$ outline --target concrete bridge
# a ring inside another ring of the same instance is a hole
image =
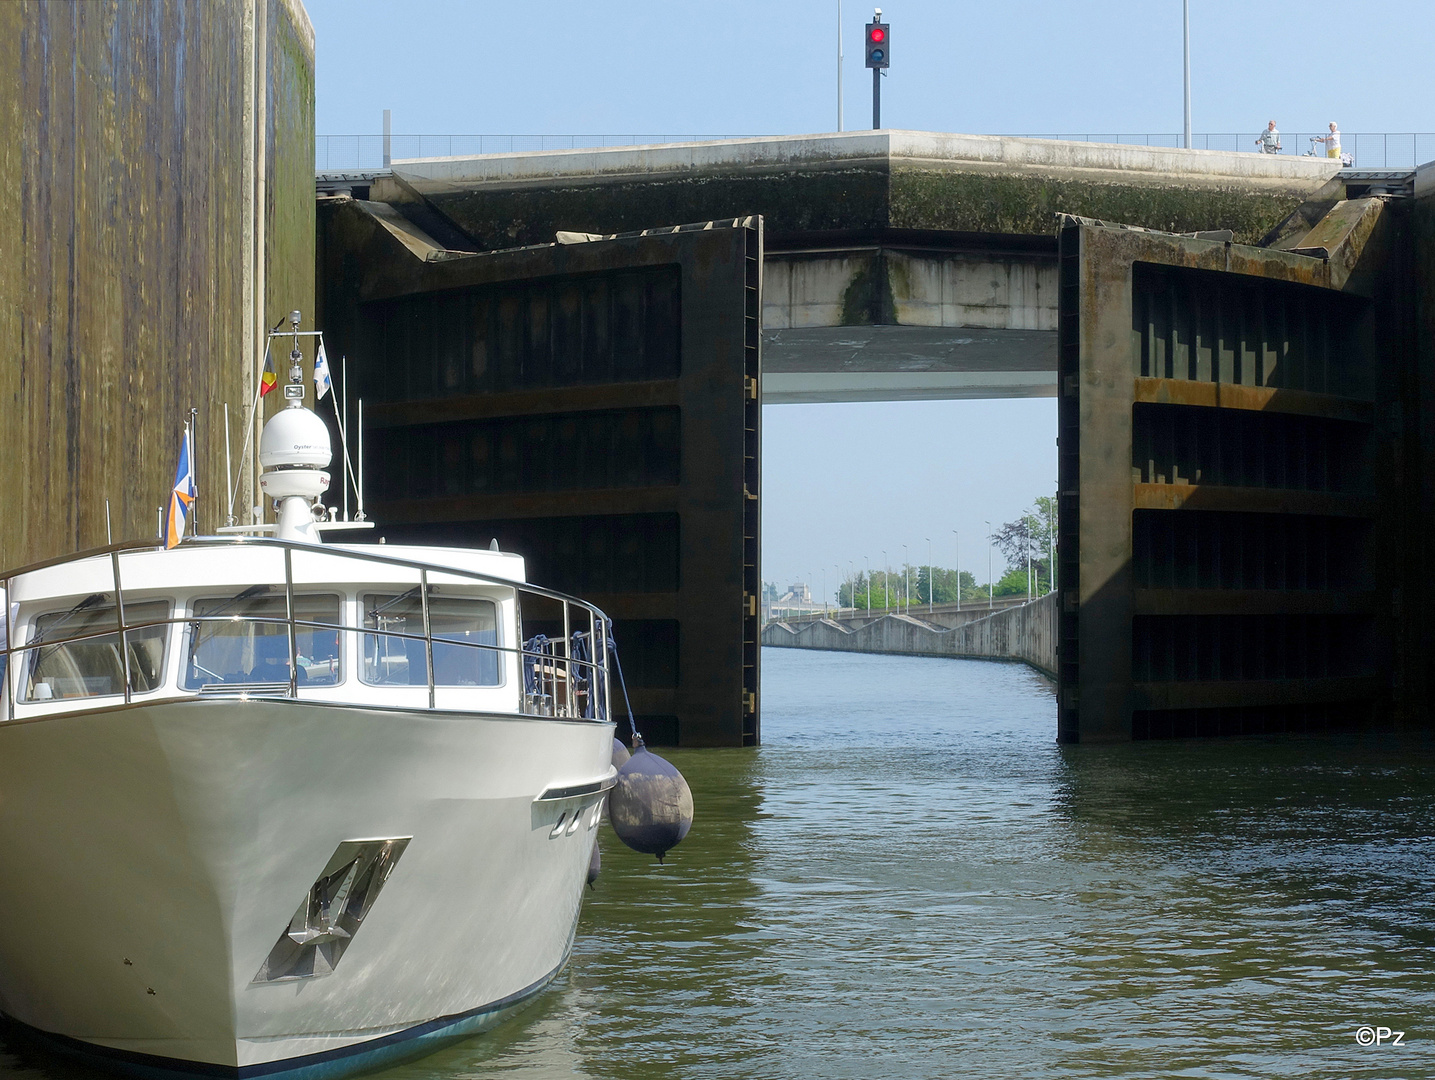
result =
[[[996,610],[966,608],[959,612],[947,610],[939,623],[925,611],[909,614],[894,612],[875,618],[822,618],[803,622],[771,621],[762,629],[763,646],[838,651],[1015,661],[1023,662],[1053,679],[1057,678],[1058,603],[1056,593],[1039,599]]]
[[[368,181],[368,195],[404,214],[410,227],[431,229],[436,249],[473,251],[552,241],[559,232],[595,236],[757,212],[765,217],[762,303],[763,403],[1056,396],[1057,256],[1052,213],[1061,211],[1181,232],[1222,228],[1208,237],[1256,243],[1339,169],[1324,159],[902,131],[881,131],[625,148],[555,151],[402,161]]]

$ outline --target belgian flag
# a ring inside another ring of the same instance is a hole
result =
[[[274,365],[272,352],[266,348],[265,362],[262,373],[259,394],[261,398],[277,386],[277,375]]]

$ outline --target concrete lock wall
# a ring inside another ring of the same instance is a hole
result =
[[[201,9],[182,1],[69,3],[30,1],[0,5],[0,135],[0,392],[7,418],[0,428],[0,483],[8,507],[0,519],[0,560],[11,566],[106,542],[106,499],[115,541],[156,535],[156,513],[172,484],[183,424],[197,408],[198,526],[207,533],[225,522],[224,403],[230,406],[236,460],[262,354],[263,331],[291,308],[312,316],[314,271],[313,130],[313,29],[299,0],[209,0]],[[246,482],[238,505],[255,501]]]
[[[797,624],[771,622],[763,629],[762,642],[765,646],[818,649],[823,650],[1022,661],[1054,679],[1056,674],[1057,594],[994,613],[973,618],[954,629],[939,627],[909,615],[889,614],[864,625],[846,624],[830,619]]]

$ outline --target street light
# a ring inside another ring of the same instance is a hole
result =
[[[910,559],[908,549],[908,545],[904,543],[902,546],[904,553],[904,608],[906,614],[910,614]]]
[[[1184,76],[1183,80],[1184,102],[1184,148],[1192,149],[1191,92],[1190,62],[1189,9],[1189,0],[1183,0],[1183,44]]]
[[[890,576],[889,561],[887,551],[883,548],[884,586],[884,610],[890,610],[890,603],[889,586]]]
[[[956,593],[957,597],[956,606],[956,610],[960,613],[961,595],[961,578],[959,548],[959,530],[952,530],[954,537],[954,565],[956,577]]]
[[[866,569],[866,591],[865,589],[867,614],[870,618],[871,610],[871,586],[872,588],[870,565],[870,558],[864,554],[864,562]]]
[[[827,603],[828,597],[826,586],[825,565],[821,571],[823,585],[822,589],[823,593],[823,599],[824,617],[826,617],[828,613]]]
[[[1051,524],[1049,532],[1049,557],[1050,561],[1049,574],[1049,592],[1054,592],[1056,583],[1055,542],[1059,519],[1059,483],[1058,481],[1056,495],[1052,507]]]
[[[994,584],[992,576],[992,536],[990,532],[991,521],[984,519],[984,524],[988,527],[989,555],[989,565],[988,569],[989,585],[989,609],[994,608]]]
[[[929,545],[928,584],[929,592],[929,617],[933,614],[934,604],[934,598],[932,556],[932,545],[931,538],[926,538]]]

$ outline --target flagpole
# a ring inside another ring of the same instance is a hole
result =
[[[228,405],[226,400],[224,407],[225,450],[226,464],[226,484],[228,488],[233,482],[233,475],[231,453],[231,442]],[[232,527],[235,523],[233,508],[235,493],[235,489],[231,488],[229,495],[226,518],[226,525]]]
[[[345,522],[349,520],[349,481],[352,476],[352,469],[349,463],[346,434],[348,411],[346,354],[342,354],[341,359],[341,380],[343,396],[342,414],[340,420],[341,440],[343,444],[346,470],[343,491],[343,514]]]
[[[333,389],[331,381],[330,389],[334,395],[332,402],[340,432],[343,461],[344,496],[343,500],[344,520],[348,521],[348,486],[351,481],[357,488],[357,482],[347,446],[347,400],[345,400],[342,416],[338,400],[339,392]],[[346,370],[346,355],[341,357],[341,377],[345,395],[347,389]]]
[[[192,504],[197,504],[197,467],[194,450],[194,432],[197,425],[197,408],[190,407],[191,422],[187,427],[188,451],[190,470],[190,484],[195,493]],[[192,505],[191,535],[198,537],[198,518],[197,505]]]
[[[267,366],[270,350],[270,343],[272,339],[266,338],[265,362],[261,367],[261,376],[256,382],[256,393],[247,414],[248,418],[244,447],[244,459],[248,458],[253,437],[255,412],[258,406],[263,393],[263,372]],[[241,478],[236,475],[230,498],[231,516],[233,502],[237,495],[237,491]],[[256,498],[259,496],[256,490]]]
[[[356,520],[362,521],[366,520],[364,515],[363,486],[364,459],[363,452],[363,402],[361,397],[358,401],[358,414],[359,428],[357,436],[359,463],[358,468],[358,478],[356,487],[357,509]]]

